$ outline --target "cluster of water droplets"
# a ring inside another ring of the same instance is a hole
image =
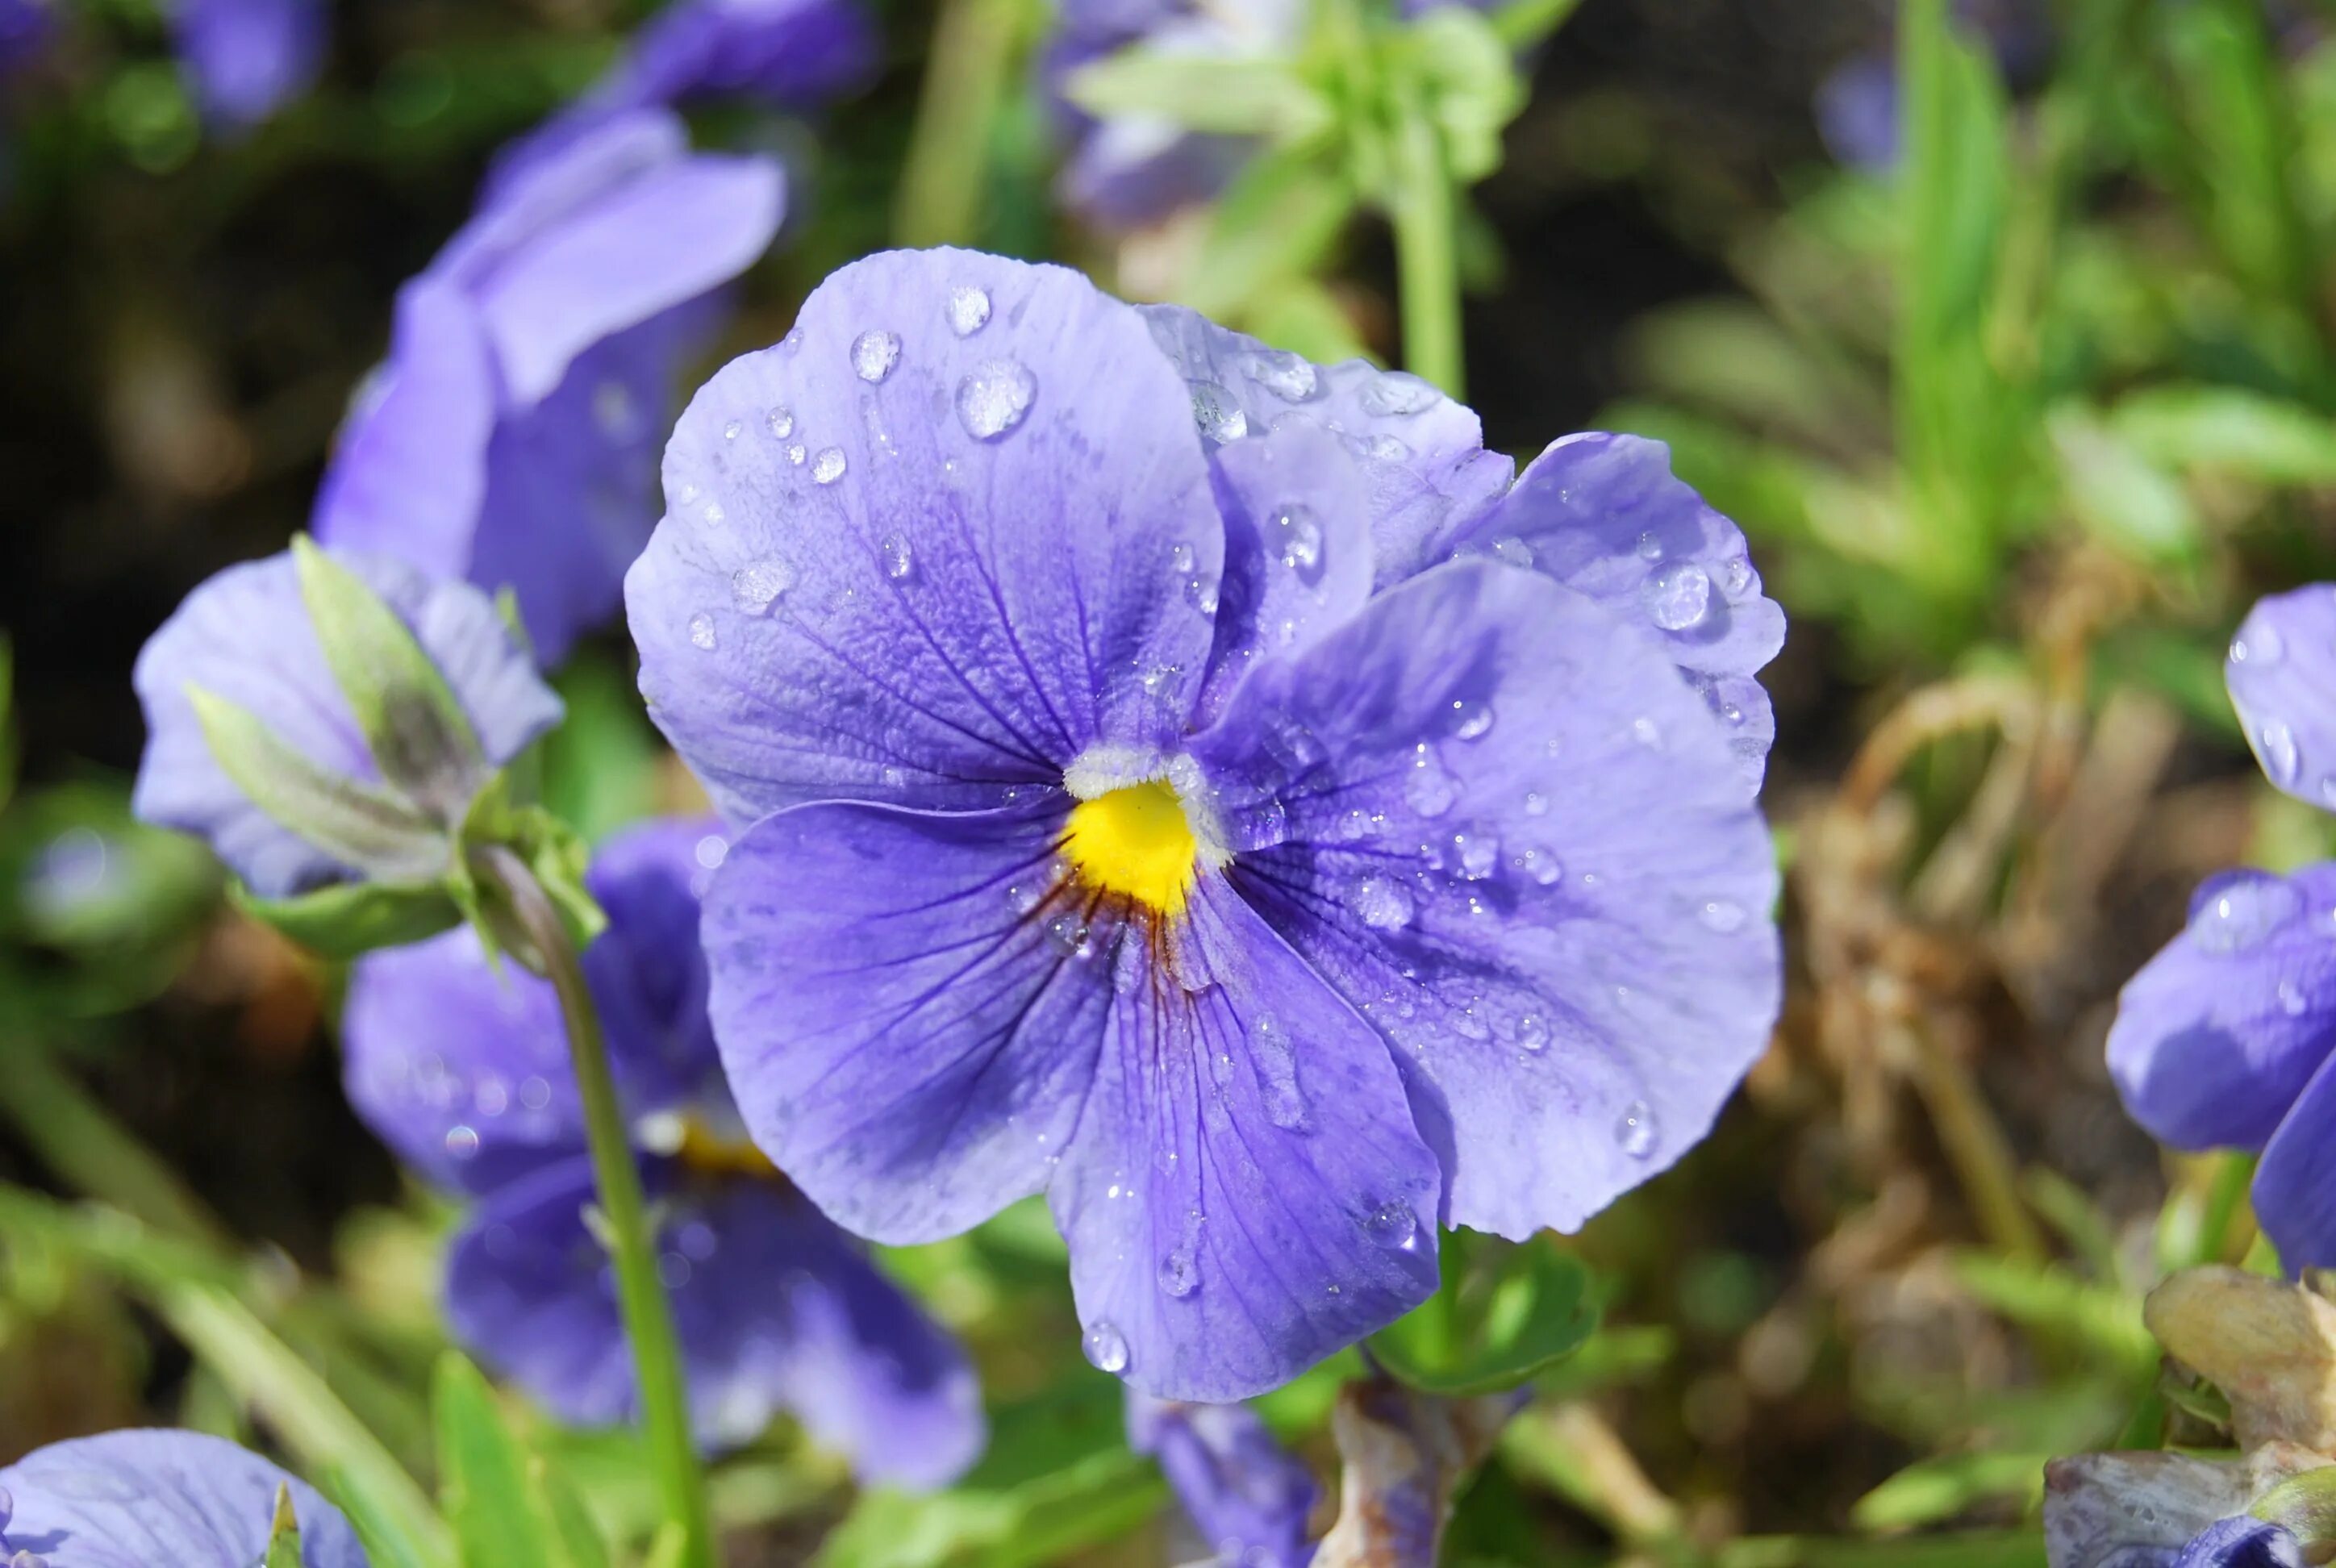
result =
[[[2268,776],[2283,789],[2296,788],[2304,772],[2304,761],[2297,735],[2289,722],[2274,716],[2260,721],[2251,736]],[[2286,656],[2286,647],[2281,634],[2268,620],[2258,618],[2248,622],[2229,647],[2230,664],[2259,669],[2279,664]],[[2316,792],[2321,803],[2336,811],[2336,772],[2323,772],[2316,782]]]
[[[2303,897],[2292,883],[2268,872],[2242,870],[2224,873],[2202,885],[2193,898],[2186,929],[2190,940],[2204,950],[2219,955],[2239,954],[2256,949],[2298,918],[2303,909]]]

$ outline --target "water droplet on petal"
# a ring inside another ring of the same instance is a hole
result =
[[[887,577],[896,581],[906,579],[915,568],[911,550],[906,540],[898,535],[889,535],[881,541],[880,548]]]
[[[1459,873],[1465,881],[1480,881],[1489,876],[1497,865],[1500,846],[1496,837],[1489,833],[1460,831],[1453,834],[1453,844]]]
[[[1267,1014],[1255,1018],[1249,1030],[1252,1057],[1268,1115],[1274,1125],[1284,1129],[1302,1129],[1308,1122],[1308,1107],[1298,1081],[1294,1046],[1285,1028],[1274,1016]]]
[[[1180,577],[1192,571],[1195,560],[1194,552],[1189,544],[1179,542],[1173,546],[1170,552],[1170,564],[1173,572]]]
[[[2284,787],[2292,784],[2299,770],[2300,757],[2296,741],[2291,726],[2284,720],[2272,719],[2263,724],[2258,733],[2260,749],[2266,772],[2274,783]]]
[[[1491,704],[1460,699],[1452,704],[1457,719],[1453,733],[1460,740],[1472,742],[1480,739],[1492,730],[1494,716]]]
[[[458,1125],[449,1129],[443,1136],[443,1145],[448,1156],[457,1160],[467,1160],[476,1155],[480,1146],[480,1135],[469,1125]]]
[[[1402,883],[1391,878],[1375,875],[1364,878],[1356,889],[1355,908],[1367,925],[1378,930],[1395,930],[1406,926],[1414,917],[1415,908],[1411,896]]]
[[[716,627],[709,615],[700,613],[692,617],[688,624],[688,635],[693,645],[702,650],[713,650],[717,645]]]
[[[1204,575],[1194,575],[1188,579],[1184,586],[1184,596],[1188,603],[1196,610],[1204,615],[1214,615],[1219,606],[1219,585],[1216,579]]]
[[[1081,1346],[1088,1361],[1100,1370],[1114,1374],[1124,1372],[1129,1364],[1129,1349],[1125,1339],[1117,1328],[1107,1320],[1099,1320],[1086,1328]]]
[[[1636,545],[1636,552],[1640,559],[1651,561],[1662,560],[1664,550],[1661,542],[1652,531],[1644,531],[1639,536]]]
[[[2192,941],[2210,953],[2233,954],[2255,948],[2299,913],[2302,901],[2295,888],[2282,879],[2262,871],[2244,870],[2223,873],[2202,885],[2193,898],[2186,929]]]
[[[1248,434],[1246,415],[1230,393],[1221,386],[1208,382],[1188,383],[1195,424],[1204,438],[1221,443],[1240,439]]]
[[[1179,1246],[1172,1250],[1162,1258],[1159,1267],[1158,1278],[1161,1290],[1172,1298],[1182,1299],[1191,1294],[1198,1283],[1198,1271],[1193,1255],[1186,1247]]]
[[[959,337],[969,336],[988,323],[991,314],[991,301],[986,291],[978,286],[961,285],[952,288],[946,307],[946,316],[952,329]]]
[[[871,384],[881,383],[891,374],[899,360],[901,345],[898,336],[889,331],[872,330],[861,333],[853,342],[851,352],[854,371],[862,381]]]
[[[1278,541],[1280,562],[1309,585],[1319,579],[1322,565],[1323,535],[1311,509],[1300,503],[1283,507],[1274,517],[1274,537]]]
[[[1529,569],[1534,565],[1536,557],[1530,545],[1521,538],[1514,536],[1504,536],[1494,541],[1490,548],[1494,558],[1504,564],[1515,567]]]
[[[1385,372],[1374,377],[1363,386],[1358,399],[1366,411],[1374,415],[1408,416],[1421,413],[1441,400],[1442,394],[1435,386],[1415,375],[1401,372]]]
[[[1640,716],[1633,721],[1631,728],[1633,736],[1640,744],[1652,749],[1660,749],[1662,745],[1662,735],[1660,728],[1651,717]]]
[[[1363,1219],[1363,1229],[1378,1245],[1397,1250],[1409,1250],[1415,1245],[1417,1232],[1417,1217],[1411,1205],[1401,1200],[1389,1200],[1375,1209]]]
[[[1457,796],[1457,786],[1429,744],[1422,742],[1416,748],[1414,765],[1406,774],[1403,788],[1406,802],[1418,816],[1433,819],[1449,810]]]
[[[1007,357],[983,361],[959,383],[955,399],[956,414],[966,432],[978,440],[988,442],[1000,439],[1021,423],[1036,394],[1036,376],[1019,362]]]
[[[802,443],[798,443],[788,445],[785,455],[792,465],[800,466],[804,463],[808,454],[807,448]]]
[[[2276,996],[2282,1012],[2290,1018],[2302,1017],[2309,1008],[2308,998],[2302,989],[2294,980],[2282,980],[2276,989]]]
[[[1624,1154],[1633,1159],[1646,1160],[1654,1153],[1660,1138],[1660,1130],[1652,1109],[1644,1101],[1634,1101],[1624,1110],[1614,1129],[1615,1143]]]
[[[847,458],[839,447],[830,446],[821,450],[813,460],[812,474],[815,482],[822,485],[832,485],[842,477],[847,468]]]
[[[1718,934],[1730,934],[1741,930],[1747,920],[1747,911],[1741,904],[1727,900],[1712,900],[1704,903],[1698,911],[1698,918],[1706,928]]]
[[[788,439],[793,433],[795,423],[792,411],[784,405],[771,407],[766,415],[766,424],[773,437],[782,440]]]
[[[2248,663],[2263,666],[2277,663],[2284,655],[2284,644],[2281,635],[2267,620],[2243,625],[2240,636],[2234,639],[2229,649],[2229,660],[2234,663]]]
[[[1514,1022],[1515,1043],[1524,1050],[1537,1052],[1546,1047],[1551,1037],[1549,1026],[1539,1014],[1528,1011],[1520,1015]]]
[[[1755,579],[1753,569],[1747,557],[1737,556],[1729,559],[1722,567],[1722,579],[1725,594],[1731,599],[1740,599],[1752,588]]]
[[[793,567],[776,558],[766,558],[744,565],[734,571],[729,581],[734,601],[739,609],[750,615],[763,615],[768,611],[774,600],[793,587],[797,578]]]
[[[1528,792],[1523,800],[1523,808],[1526,815],[1535,817],[1544,816],[1551,807],[1548,798],[1539,792]]]
[[[741,422],[734,419],[726,423],[723,431],[724,441],[735,441],[742,432],[743,426]]]
[[[1666,630],[1677,631],[1693,628],[1703,620],[1709,611],[1710,580],[1702,568],[1689,560],[1671,564],[1648,577],[1641,589],[1641,601],[1654,625]]]
[[[1287,351],[1267,350],[1251,355],[1243,366],[1251,377],[1284,402],[1299,403],[1313,397],[1318,388],[1318,374],[1315,365],[1302,356]]]

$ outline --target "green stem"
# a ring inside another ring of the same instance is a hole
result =
[[[19,1038],[0,1079],[0,1109],[35,1154],[66,1185],[133,1216],[161,1232],[228,1247],[232,1244],[225,1227],[160,1159],[105,1110],[54,1057],[44,1042]]]
[[[1465,396],[1460,288],[1455,244],[1455,197],[1440,136],[1419,105],[1407,105],[1393,135],[1394,182],[1390,214],[1396,240],[1405,368],[1432,383],[1456,400]]]
[[[894,227],[899,242],[910,248],[975,242],[988,183],[988,160],[1000,105],[1023,40],[1024,0],[942,0],[928,54],[927,73],[895,206]]]
[[[484,869],[532,949],[531,958],[558,994],[578,1083],[606,1238],[612,1257],[621,1313],[633,1354],[648,1455],[668,1523],[682,1534],[681,1568],[713,1568],[719,1555],[690,1422],[677,1339],[662,1281],[638,1165],[617,1095],[598,1016],[574,945],[556,909],[529,868],[508,849],[486,850]]]

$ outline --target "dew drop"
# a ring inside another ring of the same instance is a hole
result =
[[[960,285],[951,290],[946,307],[947,319],[953,332],[959,337],[968,336],[981,329],[990,318],[992,307],[989,296],[982,287],[971,285]]]
[[[1494,711],[1489,704],[1478,702],[1473,703],[1463,699],[1455,701],[1453,707],[1456,716],[1454,734],[1460,740],[1472,742],[1480,739],[1491,731],[1494,724]]]
[[[1625,1109],[1615,1126],[1614,1135],[1616,1144],[1626,1156],[1640,1160],[1647,1159],[1654,1153],[1660,1135],[1653,1110],[1643,1101],[1634,1101]]]
[[[1193,568],[1195,558],[1192,549],[1186,543],[1179,542],[1173,546],[1170,554],[1171,571],[1179,576],[1189,574]]]
[[[465,1125],[458,1125],[449,1129],[443,1136],[443,1146],[449,1156],[459,1161],[472,1159],[478,1152],[481,1141],[479,1134],[472,1128]]]
[[[1698,911],[1698,920],[1708,929],[1718,934],[1731,934],[1742,930],[1747,919],[1747,911],[1741,904],[1727,900],[1712,900],[1702,904]]]
[[[2275,784],[2287,787],[2294,783],[2299,769],[2300,758],[2297,744],[2292,727],[2284,720],[2272,719],[2263,724],[2258,733],[2259,747],[2266,771]]]
[[[1316,395],[1319,377],[1315,365],[1299,355],[1285,351],[1266,350],[1251,355],[1243,366],[1251,377],[1283,402],[1301,403]]]
[[[1308,1106],[1299,1085],[1293,1042],[1277,1018],[1270,1014],[1260,1015],[1250,1027],[1250,1040],[1268,1116],[1275,1125],[1286,1129],[1302,1129],[1308,1121]]]
[[[915,568],[910,547],[906,540],[898,535],[888,535],[881,541],[880,548],[886,576],[896,581],[908,579]]]
[[[1085,1329],[1082,1343],[1083,1350],[1089,1363],[1105,1373],[1119,1374],[1129,1365],[1129,1349],[1124,1337],[1117,1328],[1107,1320],[1099,1320]]]
[[[1498,864],[1499,846],[1497,838],[1487,833],[1461,831],[1453,834],[1453,844],[1459,873],[1465,881],[1480,881],[1489,876]]]
[[[693,645],[702,650],[712,650],[717,647],[717,636],[715,624],[709,614],[700,613],[692,617],[688,624],[688,635]]]
[[[1190,1295],[1198,1284],[1198,1271],[1194,1257],[1189,1248],[1180,1245],[1167,1252],[1161,1260],[1158,1271],[1160,1289],[1172,1298],[1182,1299]]]
[[[1660,560],[1663,558],[1664,550],[1661,542],[1652,531],[1643,531],[1639,536],[1636,545],[1636,552],[1640,559],[1650,561]]]
[[[2267,620],[2242,628],[2241,635],[2234,639],[2229,648],[2229,659],[2234,664],[2249,663],[2263,666],[2277,663],[2284,655],[2283,638]]]
[[[1729,559],[1722,567],[1722,578],[1724,591],[1730,599],[1740,599],[1753,587],[1754,572],[1748,559],[1743,556],[1737,556]]]
[[[1494,541],[1490,548],[1494,558],[1504,564],[1530,570],[1535,563],[1535,555],[1530,545],[1521,538],[1514,536],[1504,536]]]
[[[731,576],[730,586],[734,602],[742,612],[758,616],[767,613],[774,602],[793,586],[797,577],[793,568],[778,558],[764,558],[738,568]]]
[[[786,458],[792,465],[800,466],[803,463],[807,456],[807,449],[802,443],[789,444],[786,450]]]
[[[1525,814],[1533,818],[1546,815],[1550,808],[1549,798],[1538,792],[1528,792],[1523,800],[1523,808]]]
[[[1184,596],[1188,603],[1196,610],[1204,615],[1213,615],[1219,607],[1220,590],[1217,579],[1203,573],[1189,577],[1184,585]]]
[[[790,409],[783,405],[772,407],[766,414],[765,420],[766,426],[774,438],[784,440],[792,436],[795,427],[794,418]]]
[[[1213,383],[1193,382],[1188,384],[1195,424],[1204,437],[1221,443],[1243,438],[1248,431],[1246,415],[1228,391]]]
[[[975,439],[986,442],[998,440],[1020,424],[1037,392],[1036,377],[1022,363],[1007,357],[983,361],[959,383],[955,399],[956,413],[962,427]]]
[[[1689,560],[1669,565],[1650,575],[1641,588],[1641,602],[1654,624],[1664,630],[1678,631],[1690,628],[1700,623],[1708,613],[1711,584],[1703,568]]]
[[[1410,1250],[1416,1241],[1417,1218],[1410,1204],[1401,1200],[1390,1200],[1380,1204],[1363,1219],[1363,1228],[1374,1242],[1382,1246],[1396,1250]]]
[[[1538,1052],[1545,1048],[1551,1037],[1551,1032],[1548,1025],[1538,1013],[1529,1011],[1519,1015],[1514,1023],[1515,1044],[1526,1051]]]
[[[723,437],[725,442],[735,440],[742,432],[743,426],[741,422],[734,419],[726,423],[723,431]]]
[[[1357,911],[1366,924],[1377,930],[1396,930],[1406,926],[1413,919],[1415,909],[1412,898],[1402,883],[1391,878],[1374,875],[1364,878],[1357,887],[1355,897]]]
[[[1660,728],[1651,717],[1642,716],[1634,720],[1631,726],[1633,737],[1641,745],[1650,749],[1660,749],[1662,743],[1662,735]]]
[[[1410,416],[1421,413],[1440,401],[1442,394],[1430,384],[1415,375],[1401,372],[1385,372],[1375,376],[1363,386],[1358,399],[1366,411],[1374,415]]]
[[[1275,535],[1279,542],[1279,555],[1282,565],[1296,573],[1309,586],[1319,579],[1323,562],[1323,534],[1311,509],[1300,503],[1283,507],[1275,516]]]
[[[2266,940],[2298,914],[2302,901],[2295,888],[2282,879],[2260,871],[2244,870],[2223,873],[2202,885],[2193,898],[2186,929],[2192,941],[2204,950],[2215,954],[2232,954],[2250,950]]]
[[[1457,787],[1427,742],[1416,745],[1413,768],[1406,774],[1403,788],[1406,802],[1416,815],[1433,820],[1450,809],[1457,795]]]
[[[847,458],[839,447],[830,446],[821,450],[812,461],[812,475],[815,482],[822,485],[832,484],[843,476],[847,466]]]
[[[2308,1008],[2308,998],[2301,987],[2292,980],[2282,980],[2275,990],[2282,1011],[2289,1018],[2302,1017]]]
[[[862,381],[871,384],[881,383],[892,371],[900,357],[900,340],[894,333],[881,330],[871,330],[860,334],[852,346],[852,360],[855,373]]]

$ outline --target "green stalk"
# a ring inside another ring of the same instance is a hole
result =
[[[942,0],[929,51],[927,72],[895,205],[894,226],[899,243],[910,248],[976,242],[999,108],[1024,37],[1025,0]]]
[[[1405,369],[1432,383],[1457,401],[1465,396],[1460,286],[1455,243],[1455,198],[1439,131],[1418,105],[1407,106],[1393,136],[1394,184],[1390,214],[1396,241]]]
[[[45,1042],[19,1038],[15,1044],[5,1073],[0,1073],[0,1108],[36,1155],[66,1185],[133,1216],[161,1232],[231,1248],[227,1229],[153,1153],[111,1115],[53,1056]]]
[[[618,1099],[600,1025],[574,945],[555,907],[528,866],[508,849],[497,846],[484,850],[482,870],[532,950],[529,956],[558,994],[580,1096],[606,1239],[613,1261],[623,1322],[632,1349],[649,1459],[668,1524],[680,1532],[679,1568],[714,1568],[719,1554],[691,1427],[677,1340],[662,1281],[636,1158]]]

